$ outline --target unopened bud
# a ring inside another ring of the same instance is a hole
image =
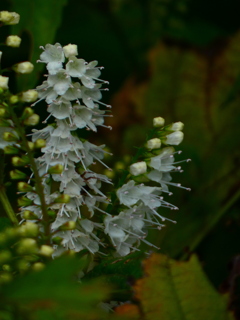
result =
[[[0,108],[0,115],[1,119],[3,117],[8,117],[9,115],[9,114],[5,108]]]
[[[12,164],[15,166],[24,166],[28,164],[29,162],[29,158],[25,155],[24,154],[21,158],[17,156],[13,157],[12,158]]]
[[[3,270],[9,272],[13,271],[12,270],[12,267],[10,265],[6,264],[5,263],[2,267]]]
[[[48,173],[53,174],[60,174],[62,173],[64,169],[63,165],[59,164],[54,165],[56,166],[51,167],[48,169]]]
[[[160,127],[164,126],[165,120],[164,118],[160,117],[155,117],[153,120],[153,126],[156,127]]]
[[[28,118],[24,120],[24,124],[30,126],[34,126],[38,124],[39,122],[40,117],[39,116],[38,114],[34,114],[32,115]]]
[[[18,206],[22,207],[29,206],[34,202],[30,199],[27,199],[29,198],[23,196],[23,197],[18,198]]]
[[[74,221],[69,221],[67,222],[60,227],[59,230],[63,230],[61,231],[68,230],[74,230],[76,227],[76,222]]]
[[[56,212],[52,210],[48,210],[47,213],[49,216],[49,217],[54,218],[56,217]]]
[[[31,238],[26,238],[19,241],[17,249],[17,253],[21,255],[28,254],[36,254],[38,252],[38,248],[37,245],[36,240],[35,240]]]
[[[50,246],[46,245],[42,245],[40,248],[39,253],[40,254],[47,257],[51,257],[54,251],[54,249]]]
[[[165,143],[171,145],[178,145],[182,142],[184,135],[182,131],[176,131],[166,136],[166,138]]]
[[[63,194],[61,195],[54,200],[54,203],[68,203],[70,200],[71,199],[69,195],[65,194]]]
[[[130,173],[134,176],[135,176],[146,173],[147,169],[147,167],[146,162],[143,161],[135,163],[130,166]]]
[[[36,100],[38,97],[38,92],[35,90],[27,90],[29,91],[22,92],[21,99],[24,102],[28,102],[28,103],[36,101]]]
[[[172,124],[165,127],[166,130],[175,131],[182,131],[184,127],[184,124],[181,122],[174,122],[176,123],[172,123]]]
[[[10,120],[8,120],[1,118],[0,119],[0,127],[6,127],[6,128],[10,126],[11,125],[9,121]]]
[[[32,265],[32,270],[35,271],[41,271],[45,268],[45,264],[44,264],[41,262],[37,262]]]
[[[158,149],[160,148],[161,144],[161,140],[158,138],[154,138],[147,141],[147,147],[149,150]]]
[[[11,179],[15,180],[24,179],[28,176],[23,172],[22,172],[19,170],[15,169],[15,170],[10,171],[10,175]]]
[[[17,142],[18,140],[18,138],[14,133],[10,132],[4,132],[3,135],[3,139],[6,141],[13,142]]]
[[[6,40],[6,45],[12,47],[19,47],[21,42],[21,38],[19,36],[15,35],[10,35],[12,36],[8,36]]]
[[[19,182],[17,186],[17,187],[20,192],[29,192],[33,190],[33,187],[30,185],[24,182]]]
[[[13,278],[11,273],[7,272],[2,272],[0,275],[0,283],[7,283],[11,281],[12,279]]]
[[[77,45],[73,44],[69,44],[65,46],[64,45],[63,50],[65,55],[68,59],[70,56],[74,56],[78,55],[78,50]]]
[[[4,90],[6,90],[10,87],[8,87],[9,77],[1,76],[0,74],[0,88]]]
[[[0,20],[3,24],[8,25],[13,25],[18,24],[19,20],[20,20],[20,16],[19,14],[15,12],[1,11],[0,14]]]
[[[57,237],[52,238],[53,243],[60,245],[62,243],[63,239],[62,238],[57,236]]]
[[[6,250],[1,250],[0,253],[0,264],[2,264],[9,261],[12,257],[12,255],[10,251]]]
[[[21,225],[22,226],[18,229],[18,233],[20,236],[27,237],[35,237],[39,234],[39,230],[38,225],[32,222],[31,222],[28,221]]]
[[[23,112],[22,117],[22,119],[26,119],[32,115],[34,114],[34,112],[32,108],[28,107],[26,107]]]
[[[37,220],[38,218],[33,212],[29,210],[25,210],[22,214],[22,217],[26,220]]]
[[[12,104],[16,104],[19,100],[19,99],[17,95],[13,95],[9,98],[9,102]]]
[[[27,74],[32,72],[34,68],[33,64],[31,62],[25,61],[27,62],[23,62],[16,64],[17,65],[13,66],[13,70],[18,73],[23,74]]]
[[[7,154],[16,154],[20,151],[19,150],[17,147],[13,146],[7,146],[5,147],[4,148],[4,153]]]
[[[46,140],[39,138],[41,139],[37,139],[34,143],[34,147],[37,149],[38,149],[42,148],[46,146]]]
[[[34,150],[35,148],[35,144],[33,142],[29,141],[26,143],[28,144],[28,148],[31,150]]]

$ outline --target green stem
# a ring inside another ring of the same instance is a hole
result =
[[[13,224],[17,226],[19,223],[17,218],[14,212],[7,196],[3,186],[1,186],[0,189],[0,200],[9,218],[12,222]]]
[[[189,249],[191,253],[201,242],[212,229],[218,222],[227,210],[229,210],[232,206],[240,197],[240,188],[229,200],[217,214],[211,219],[207,225],[207,227],[200,233],[197,236],[191,244]],[[183,260],[187,258],[188,254],[184,254],[181,258]]]
[[[46,239],[46,243],[49,244],[50,242],[50,224],[49,217],[47,211],[47,206],[45,200],[44,192],[44,188],[42,184],[42,180],[39,174],[35,160],[31,150],[28,144],[28,140],[26,139],[25,132],[24,128],[20,122],[18,117],[16,115],[12,109],[11,111],[12,119],[16,126],[19,134],[27,153],[32,170],[34,174],[36,192],[38,195],[40,200],[40,204],[43,217],[43,222]]]

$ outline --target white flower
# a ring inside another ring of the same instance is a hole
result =
[[[158,138],[154,138],[147,141],[147,147],[149,150],[158,149],[161,147],[161,140]]]
[[[62,67],[62,63],[63,63],[65,59],[63,49],[59,43],[54,44],[56,45],[47,44],[44,49],[43,47],[41,48],[45,50],[44,51],[40,56],[40,62],[48,63],[47,64],[47,68],[51,76],[57,73]]]
[[[130,173],[134,176],[135,176],[146,173],[147,169],[147,165],[146,162],[143,161],[135,163],[130,166]]]
[[[173,152],[174,154],[174,149],[171,147],[167,147],[163,149],[162,150],[158,156],[152,157],[149,163],[147,164],[151,167],[159,171],[166,172],[175,169],[175,166],[173,165],[174,161]]]
[[[86,71],[86,67],[85,60],[81,59],[77,59],[76,57],[71,57],[71,61],[70,59],[68,63],[67,62],[66,69],[67,73],[72,77],[77,77],[81,78]]]
[[[164,126],[165,120],[164,118],[160,117],[155,117],[153,120],[153,126],[156,127],[160,127]]]
[[[68,90],[71,85],[71,78],[67,76],[65,71],[64,69],[60,69],[59,71],[54,74],[50,74],[47,80],[48,85],[51,86],[58,95],[62,95]]]
[[[165,143],[171,145],[178,145],[182,142],[184,135],[182,131],[176,131],[166,136],[166,140]]]

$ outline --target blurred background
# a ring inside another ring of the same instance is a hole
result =
[[[143,146],[147,131],[152,127],[152,117],[163,116],[167,123],[181,121],[185,124],[185,139],[177,149],[183,151],[178,160],[191,158],[193,162],[181,164],[185,172],[173,174],[173,180],[191,188],[191,192],[181,189],[172,189],[174,194],[169,201],[179,207],[179,211],[174,213],[167,211],[164,214],[177,220],[177,225],[168,224],[166,228],[160,232],[153,232],[149,235],[150,241],[161,247],[161,251],[173,258],[186,259],[192,251],[197,253],[209,278],[216,288],[223,292],[229,289],[235,298],[239,293],[232,281],[240,274],[240,216],[239,212],[240,202],[240,58],[240,2],[232,0],[94,0],[23,0],[1,1],[0,10],[17,11],[21,16],[20,24],[8,29],[2,28],[1,43],[10,32],[22,36],[22,46],[16,49],[7,48],[8,54],[3,54],[2,67],[28,59],[34,64],[42,51],[38,47],[47,43],[78,44],[79,56],[87,61],[98,60],[100,66],[105,66],[101,77],[110,82],[109,92],[104,93],[103,101],[112,105],[113,117],[108,122],[114,129],[110,132],[104,128],[97,137],[91,136],[91,141],[101,144],[106,144],[114,155],[109,161],[109,165],[120,171],[128,166],[137,147]],[[11,84],[14,93],[31,88],[43,81],[43,64],[36,64],[35,72],[28,77],[18,76]],[[36,110],[44,115],[44,105],[39,104]]]

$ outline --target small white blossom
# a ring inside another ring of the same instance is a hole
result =
[[[8,36],[6,40],[6,45],[12,47],[19,47],[21,42],[21,38],[19,36],[15,35],[10,35],[12,36]]]
[[[70,56],[74,56],[78,55],[78,50],[77,45],[73,44],[69,44],[65,46],[64,45],[63,50],[65,55],[68,59]]]
[[[9,77],[1,76],[0,74],[0,88],[4,90],[7,90],[8,88]]]

